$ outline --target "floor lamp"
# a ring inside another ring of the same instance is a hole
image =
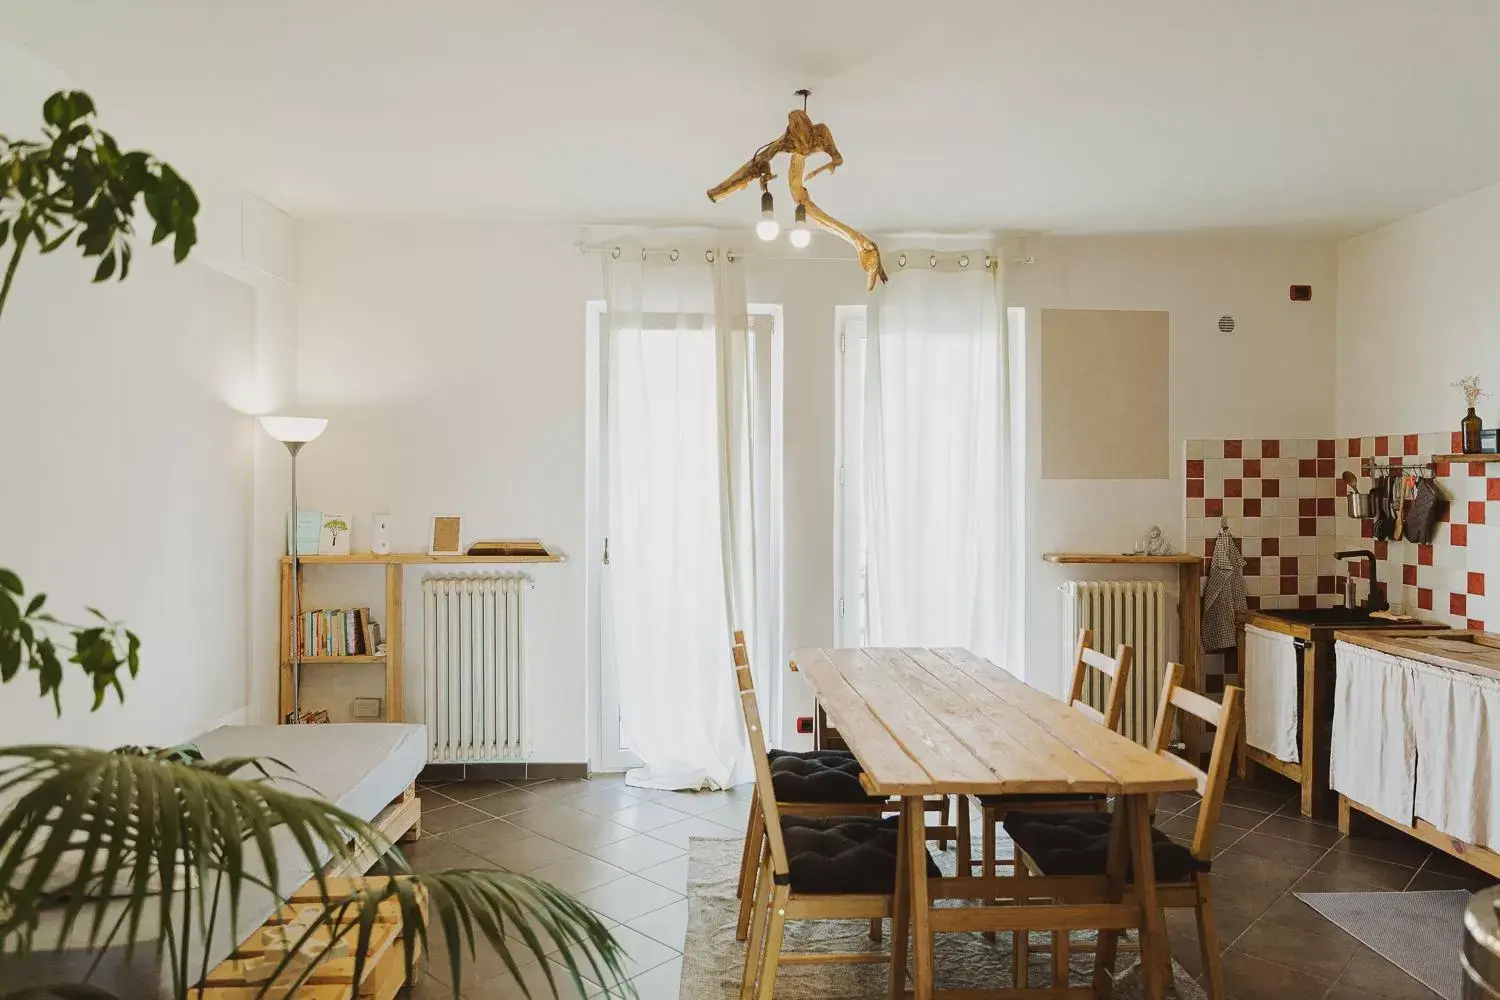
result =
[[[300,619],[300,567],[298,537],[299,518],[296,471],[297,456],[304,445],[318,437],[326,427],[328,420],[321,418],[278,416],[264,416],[260,418],[263,427],[272,437],[286,445],[291,457],[291,526],[289,536],[289,546],[292,563],[291,570],[291,638],[290,642],[293,722],[300,723],[302,716],[300,709],[300,674],[301,644],[299,635]]]

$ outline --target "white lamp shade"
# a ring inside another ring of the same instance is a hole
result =
[[[260,421],[267,433],[277,440],[286,443],[305,443],[316,439],[325,429],[328,421],[323,418],[284,416],[261,416]]]

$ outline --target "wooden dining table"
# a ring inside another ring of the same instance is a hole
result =
[[[1170,761],[1103,727],[974,653],[958,648],[811,648],[795,651],[790,665],[812,684],[820,704],[862,766],[862,782],[868,793],[901,798],[901,841],[894,906],[890,1000],[907,996],[908,926],[911,930],[911,976],[916,1000],[934,998],[934,934],[953,932],[1099,930],[1092,985],[1023,991],[1025,997],[1109,997],[1116,940],[1121,929],[1139,930],[1144,997],[1162,999],[1170,966],[1161,909],[1157,901],[1150,815],[1153,794],[1195,790],[1196,778]],[[1033,793],[1105,794],[1116,798],[1104,876],[1000,876],[994,871],[927,878],[923,799],[936,795],[992,795]],[[964,899],[1005,905],[934,906],[938,899]],[[996,989],[995,997],[1023,995],[1021,991]],[[968,989],[954,992],[967,998],[984,995]]]

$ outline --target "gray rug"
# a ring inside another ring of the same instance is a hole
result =
[[[1416,892],[1320,893],[1296,893],[1297,897],[1372,950],[1447,1000],[1459,1000],[1461,993],[1461,972],[1458,960],[1463,940],[1463,917],[1471,894],[1462,890]]]
[[[738,840],[692,839],[688,883],[689,913],[679,1000],[737,1000],[747,947],[734,939],[738,903],[735,892],[741,848]],[[934,964],[937,989],[1011,987],[1011,935],[1001,933],[993,943],[978,933],[938,934]],[[862,1000],[887,994],[888,966],[882,963],[871,965],[783,965],[778,972],[775,995],[780,1000]],[[884,943],[870,942],[867,921],[799,921],[786,924],[784,951],[867,952],[888,949],[889,921]],[[1135,1000],[1142,994],[1136,955],[1123,954],[1114,995],[1122,1000]],[[1202,1000],[1206,994],[1174,961],[1175,983],[1167,995],[1182,1000]],[[1073,986],[1092,982],[1093,953],[1072,953],[1069,974]],[[1050,955],[1030,955],[1030,986],[1041,986],[1051,982]],[[946,874],[956,869],[952,850],[935,856]],[[1093,940],[1093,932],[1074,932],[1073,941],[1080,944]],[[1033,934],[1034,944],[1045,946],[1050,942],[1050,934]]]

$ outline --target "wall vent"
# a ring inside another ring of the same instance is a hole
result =
[[[1236,328],[1236,322],[1234,316],[1227,314],[1219,316],[1217,323],[1218,330],[1223,334],[1228,335],[1233,334]]]

